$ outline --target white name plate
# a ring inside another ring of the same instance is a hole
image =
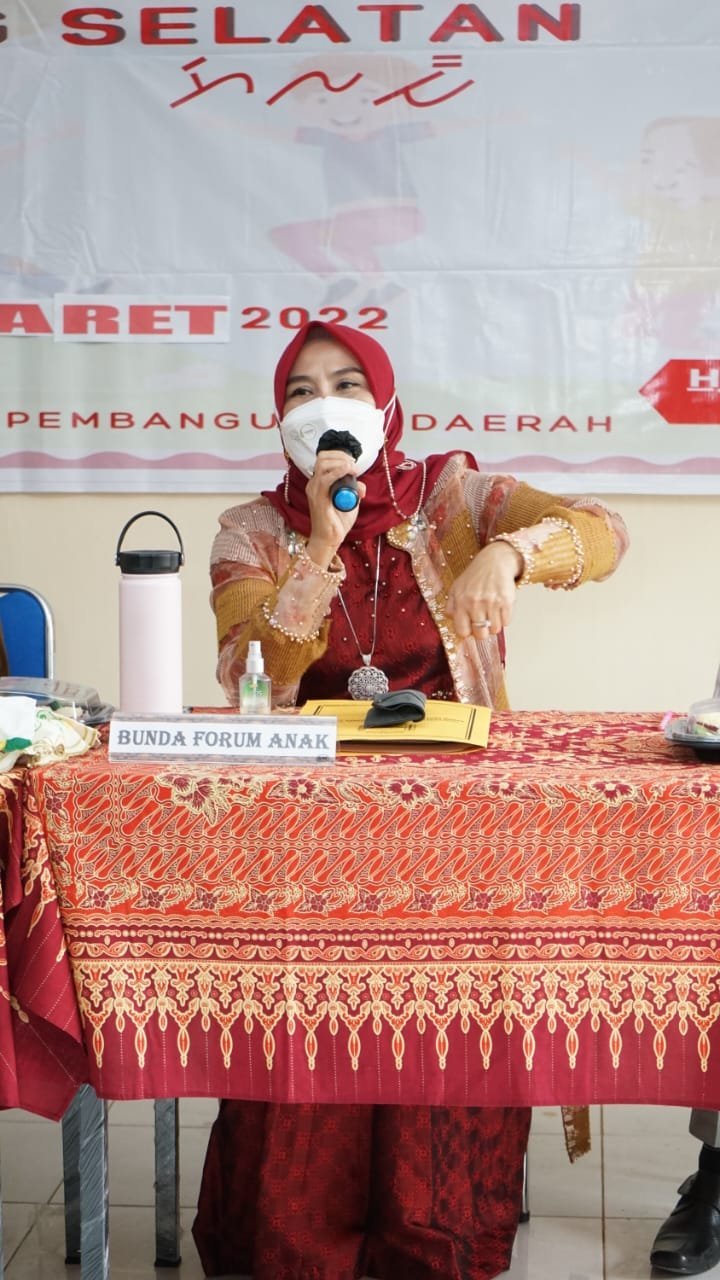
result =
[[[110,721],[109,740],[109,759],[114,762],[163,760],[168,761],[232,763],[238,761],[258,761],[282,764],[295,762],[328,763],[336,758],[337,718],[329,717],[308,719],[290,715],[246,716],[235,714],[129,715],[115,712]]]

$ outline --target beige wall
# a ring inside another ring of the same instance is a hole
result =
[[[662,498],[624,496],[606,500],[625,516],[632,547],[618,573],[605,584],[591,584],[574,593],[550,592],[533,586],[522,590],[508,635],[508,688],[514,708],[684,710],[691,701],[711,694],[720,655],[720,596],[717,554],[720,546],[720,497]],[[214,621],[208,605],[208,559],[219,512],[238,499],[225,495],[167,495],[163,496],[112,495],[7,495],[0,498],[1,580],[33,585],[50,600],[56,619],[56,676],[96,686],[105,701],[117,701],[117,601],[119,572],[114,563],[116,540],[125,520],[141,509],[158,507],[177,522],[186,546],[187,563],[182,572],[185,639],[185,701],[193,705],[219,705],[224,700],[214,678],[215,646]],[[160,545],[160,522],[148,521],[145,535],[127,545]]]

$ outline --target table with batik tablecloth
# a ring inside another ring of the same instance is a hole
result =
[[[98,1099],[157,1098],[156,1147],[173,1173],[156,1175],[166,1208],[157,1215],[158,1257],[168,1261],[177,1251],[177,1116],[174,1098],[202,1096],[301,1101],[529,1105],[633,1102],[720,1108],[720,998],[717,969],[720,940],[720,771],[665,741],[652,714],[497,713],[486,750],[454,755],[343,755],[327,766],[110,764],[103,745],[85,756],[4,779],[0,799],[3,929],[0,933],[1,1103],[59,1116],[78,1084],[93,1083],[77,1096],[73,1149],[81,1152],[72,1235],[82,1240],[82,1280],[108,1280],[106,1105]]]
[[[544,713],[495,714],[487,750],[449,755],[344,755],[326,766],[111,764],[104,749],[27,775],[24,804],[33,839],[26,852],[37,884],[51,875],[74,976],[90,1081],[101,1098],[220,1096],[295,1101],[526,1105],[638,1102],[720,1107],[720,874],[720,771],[664,740],[657,715]],[[49,888],[41,912],[57,909]],[[48,1075],[65,1068],[47,1055]]]

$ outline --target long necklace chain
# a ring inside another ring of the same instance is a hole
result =
[[[373,598],[371,646],[369,652],[363,652],[355,629],[346,606],[341,590],[338,587],[338,596],[355,643],[363,663],[366,667],[371,664],[376,644],[377,630],[377,610],[379,591],[381,539],[383,535],[379,535],[377,539],[375,576]]]
[[[387,482],[392,504],[395,510],[404,521],[410,520],[415,521],[420,512],[424,498],[427,478],[427,464],[424,459],[422,463],[422,479],[420,493],[418,503],[415,510],[412,514],[403,512],[398,503],[392,481],[385,445],[383,443],[382,455],[383,463]]]
[[[371,664],[375,650],[377,635],[377,624],[382,535],[378,535],[377,543],[375,575],[373,597],[371,646],[369,652],[363,652],[359,639],[340,589],[338,589],[338,597],[359,654],[364,666],[352,672],[348,681],[348,690],[354,699],[366,700],[387,692],[389,688],[389,683],[384,672]]]

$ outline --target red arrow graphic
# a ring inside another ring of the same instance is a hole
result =
[[[661,416],[669,423],[675,425],[720,425],[720,359],[693,358],[689,359],[670,359],[639,391],[646,397]]]

